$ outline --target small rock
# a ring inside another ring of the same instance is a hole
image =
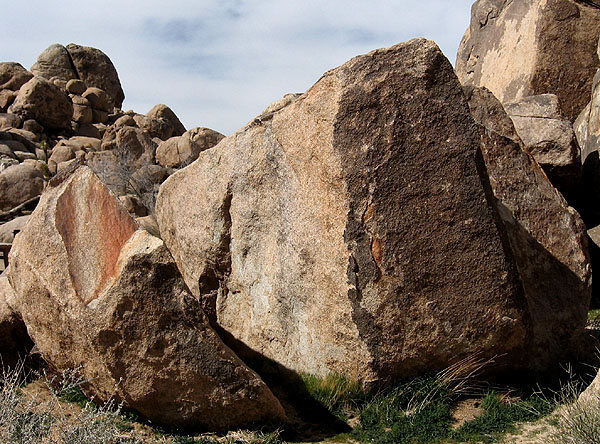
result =
[[[10,128],[19,128],[22,122],[21,118],[17,115],[9,113],[0,113],[0,130],[4,130]]]
[[[40,148],[38,148],[35,150],[36,158],[45,162],[46,160],[47,162],[47,152]]]
[[[80,95],[70,95],[71,100],[74,105],[78,105],[91,107],[92,105],[90,101],[86,98],[85,98]]]
[[[195,128],[185,132],[182,136],[171,138],[163,142],[157,147],[156,156],[157,163],[163,166],[171,168],[179,168],[187,165],[198,158],[199,154],[207,149],[212,148],[226,136],[208,128]]]
[[[504,108],[514,123],[516,130],[524,144],[525,148],[535,159],[545,171],[553,185],[561,191],[567,198],[573,196],[580,184],[582,171],[578,144],[570,121],[562,115],[557,96],[552,94],[545,94],[529,97],[525,97],[517,101],[505,103]]]
[[[12,243],[14,239],[15,235],[15,231],[21,231],[30,217],[29,215],[17,217],[8,222],[4,223],[0,225],[0,243]]]
[[[9,157],[13,159],[17,159],[12,149],[7,145],[2,142],[4,141],[0,141],[0,155],[2,156]]]
[[[11,128],[7,131],[13,136],[14,139],[19,141],[29,148],[30,151],[34,151],[36,146],[35,142],[39,142],[40,138],[39,134],[34,133],[30,131],[23,129]]]
[[[37,159],[36,155],[27,151],[14,151],[15,157],[21,162],[22,162],[28,159],[35,160]]]
[[[43,174],[31,165],[23,163],[18,165],[11,166],[7,168],[0,173],[0,211],[7,211],[41,194],[43,190],[44,186]]]
[[[123,115],[123,116],[116,120],[114,124],[115,127],[122,127],[124,126],[137,127],[137,126],[136,122],[132,116],[128,115]]]
[[[5,90],[0,90],[0,111],[5,112],[8,108],[14,101],[17,95],[17,92],[7,89],[3,89]]]
[[[72,120],[80,124],[89,124],[93,122],[93,116],[92,109],[90,106],[86,106],[75,104],[73,106],[73,115]]]
[[[119,200],[121,203],[130,214],[136,217],[140,217],[147,216],[148,212],[146,208],[142,203],[136,196],[132,195],[124,195],[119,197]]]
[[[75,158],[74,149],[70,146],[60,143],[53,148],[52,153],[48,161],[48,167],[51,173],[56,174],[57,172],[57,165]]]
[[[72,79],[67,82],[66,87],[67,92],[72,93],[70,94],[80,95],[84,93],[86,91],[87,87],[85,83],[81,80],[77,79]]]
[[[26,70],[21,64],[12,62],[4,62],[0,64],[0,90],[8,90],[17,91],[34,76],[33,74]]]
[[[23,123],[23,127],[22,125],[23,130],[28,131],[37,135],[42,134],[44,130],[43,126],[39,124],[39,123],[32,119],[29,119],[24,122]]]
[[[106,92],[98,88],[94,87],[90,87],[81,95],[88,100],[93,108],[96,109],[107,112],[111,110],[110,99]]]
[[[92,115],[92,119],[94,123],[105,124],[108,122],[108,113],[105,111],[94,109],[93,108]]]
[[[9,147],[13,152],[20,151],[25,152],[29,152],[29,151],[23,143],[19,141],[13,140],[1,140],[0,143]]]
[[[163,104],[157,104],[145,115],[149,118],[153,119],[157,119],[165,121],[171,129],[171,136],[179,136],[183,134],[186,130],[184,126],[173,111],[167,106]]]
[[[106,126],[102,124],[83,124],[78,127],[77,135],[80,136],[93,138],[102,139],[104,133],[106,129]]]

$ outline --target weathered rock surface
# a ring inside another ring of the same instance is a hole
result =
[[[21,88],[15,100],[9,109],[9,112],[19,115],[24,119],[33,119],[48,129],[65,129],[70,127],[71,120],[73,113],[73,106],[67,95],[57,87],[40,77],[34,77],[24,85]]]
[[[81,368],[82,375],[88,383],[84,390],[104,401],[112,395],[154,422],[180,426],[204,427],[212,430],[235,427],[256,421],[277,420],[284,416],[281,406],[258,376],[244,365],[222,342],[210,326],[197,301],[188,293],[175,264],[161,240],[137,228],[136,224],[108,190],[88,168],[80,167],[70,176],[55,180],[55,187],[46,192],[25,228],[17,238],[10,255],[11,266],[9,277],[15,292],[14,307],[22,316],[36,345],[46,360],[58,369]]]
[[[172,168],[180,168],[187,165],[197,159],[200,152],[213,147],[226,136],[208,128],[195,128],[185,132],[181,137],[174,137],[167,140],[158,145],[156,152],[156,160],[161,166]]]
[[[481,182],[484,166],[474,155],[480,144],[479,130],[472,119],[460,85],[451,66],[434,43],[419,39],[355,58],[327,73],[306,93],[279,110],[256,118],[252,123],[200,155],[196,162],[170,176],[161,187],[157,204],[157,218],[163,239],[173,254],[189,288],[201,300],[208,314],[233,340],[291,369],[318,374],[341,373],[366,383],[430,372],[477,351],[489,356],[503,354],[514,369],[535,356],[524,354],[531,334],[528,307],[506,237],[486,197],[486,186]],[[557,350],[544,350],[547,357]]]
[[[591,294],[591,270],[585,226],[578,214],[552,185],[536,161],[521,145],[519,138],[512,140],[514,129],[500,102],[485,88],[467,88],[470,109],[477,122],[482,125],[481,138],[481,148],[492,190],[497,200],[496,206],[507,231],[512,251],[515,258],[527,297],[528,310],[532,318],[538,356],[544,356],[544,350],[558,350],[570,341],[574,331],[585,326]]]
[[[596,52],[596,47],[600,30],[600,10],[572,0],[479,0],[473,5],[471,23],[460,45],[455,70],[462,83],[486,87],[503,103],[530,96],[548,93],[557,94],[566,117],[573,122],[588,101],[593,76],[600,64]]]
[[[21,164],[11,166],[0,172],[0,211],[7,211],[41,194],[44,187],[43,174],[33,166],[25,163]]]
[[[525,97],[517,101],[504,103],[506,111],[514,123],[516,130],[524,144],[525,148],[544,170],[552,183],[567,196],[574,194],[580,184],[582,172],[579,148],[571,122],[562,115],[557,96],[550,94],[544,94],[535,96]]]
[[[0,275],[0,368],[13,367],[23,360],[32,348],[33,344],[28,335],[26,327],[23,321],[18,314],[17,315],[8,303],[13,301],[15,296],[14,292],[8,280],[6,271]]]

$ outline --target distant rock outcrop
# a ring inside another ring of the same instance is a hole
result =
[[[49,80],[56,78],[60,79],[66,83],[72,79],[82,80],[89,87],[95,87],[103,90],[108,94],[110,106],[120,108],[124,99],[124,95],[117,72],[109,57],[98,49],[74,44],[70,44],[65,47],[59,44],[53,44],[42,53],[31,69],[32,73]]]
[[[137,224],[89,168],[81,167],[72,174],[56,180],[53,188],[49,188],[11,249],[9,279],[15,291],[13,305],[26,323],[30,334],[45,359],[57,370],[78,369],[86,381],[85,391],[103,402],[113,396],[155,423],[219,430],[237,427],[259,421],[279,421],[285,416],[279,403],[259,377],[242,363],[221,341],[211,327],[199,304],[189,293],[169,253],[161,240],[137,228]]]
[[[502,103],[522,99],[523,97],[549,93],[558,96],[563,111],[570,121],[574,121],[588,101],[593,77],[600,64],[595,50],[600,32],[600,9],[572,0],[477,0],[472,8],[471,24],[461,42],[456,63],[456,73],[463,84],[487,87]]]

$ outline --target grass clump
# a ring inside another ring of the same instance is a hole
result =
[[[493,392],[487,395],[482,401],[483,414],[477,418],[464,424],[449,436],[458,441],[487,442],[494,442],[500,435],[517,430],[515,424],[521,422],[529,422],[534,421],[550,413],[555,404],[543,395],[535,394],[526,399],[514,401]]]
[[[352,433],[354,438],[366,443],[385,444],[405,444],[444,442],[496,442],[502,434],[515,430],[515,424],[519,422],[534,421],[550,413],[555,405],[554,400],[537,393],[522,399],[515,399],[492,392],[485,392],[477,385],[475,376],[487,363],[472,357],[457,364],[437,374],[408,381],[375,396],[362,407],[359,415],[360,423]],[[478,390],[482,397],[481,414],[476,418],[463,424],[454,431],[453,411],[460,399],[474,396]]]
[[[429,442],[443,438],[448,437],[452,420],[452,404],[449,390],[441,384],[440,378],[435,377],[418,378],[398,386],[386,393],[378,395],[365,406],[360,413],[360,424],[353,432],[354,437],[361,441],[382,444],[421,442]]]
[[[353,381],[341,375],[331,374],[323,378],[312,375],[305,374],[300,377],[309,395],[331,413],[341,420],[345,420],[365,402],[366,398],[366,394],[358,381]]]
[[[7,444],[51,443],[56,444],[134,444],[143,442],[132,436],[125,436],[119,428],[121,409],[112,402],[99,407],[88,401],[83,402],[80,387],[81,381],[71,379],[72,373],[65,373],[57,386],[54,380],[43,379],[48,389],[47,396],[28,392],[23,386],[25,382],[22,366],[13,370],[4,372],[0,377],[0,442]],[[71,399],[82,405],[78,409],[64,405],[64,399]]]
[[[558,410],[554,423],[555,431],[550,438],[550,443],[555,444],[600,444],[600,394],[597,390],[580,397],[584,385],[579,381],[571,381],[561,390],[561,398],[560,403],[564,405]]]

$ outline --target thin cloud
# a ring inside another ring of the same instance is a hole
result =
[[[225,133],[231,133],[249,121],[272,101],[286,93],[305,91],[326,71],[359,54],[417,37],[425,37],[436,41],[452,62],[462,35],[468,24],[472,0],[431,0],[424,2],[401,0],[290,0],[283,2],[276,0],[176,0],[169,2],[155,0],[124,2],[113,0],[94,0],[83,3],[77,0],[66,0],[52,4],[46,0],[11,3],[11,20],[6,22],[0,61],[18,61],[28,68],[46,47],[55,42],[66,44],[72,42],[99,48],[108,54],[118,70],[126,96],[125,107],[144,113],[157,103],[167,103],[188,127],[207,126]]]

